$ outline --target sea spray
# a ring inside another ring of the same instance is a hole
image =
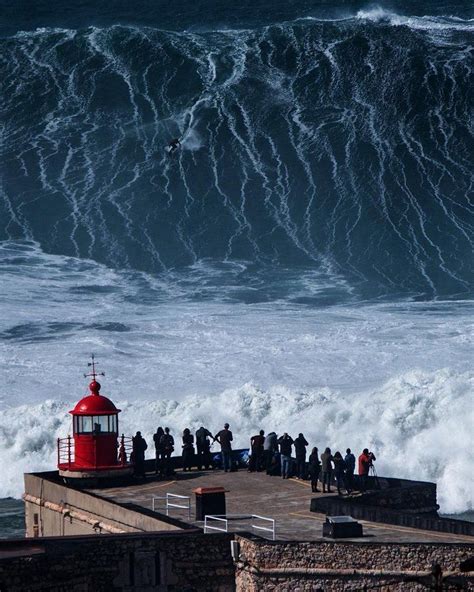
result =
[[[305,392],[296,392],[282,386],[264,390],[250,383],[212,396],[196,395],[180,400],[158,400],[138,401],[113,399],[123,411],[120,417],[120,432],[131,435],[140,429],[149,443],[148,456],[153,456],[152,434],[158,426],[169,426],[176,439],[176,455],[180,450],[180,436],[185,426],[194,431],[202,425],[216,432],[229,420],[234,434],[235,447],[248,447],[250,437],[261,428],[294,434],[303,431],[311,446],[316,445],[321,449],[328,445],[334,450],[344,451],[349,446],[357,453],[367,446],[377,454],[376,468],[379,474],[437,482],[439,501],[443,513],[455,513],[472,510],[474,506],[473,491],[474,462],[467,445],[473,420],[472,397],[474,374],[455,375],[446,370],[430,374],[413,371],[389,381],[379,388],[351,396],[327,388]],[[0,496],[20,496],[22,492],[22,471],[53,470],[56,460],[55,439],[71,433],[71,418],[67,413],[70,403],[48,401],[41,404],[14,408],[0,412],[0,464],[5,467]]]

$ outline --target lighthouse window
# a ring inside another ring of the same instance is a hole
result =
[[[94,431],[99,432],[109,432],[109,416],[94,416]]]
[[[77,416],[74,423],[75,433],[92,433],[96,434],[101,433],[117,433],[117,419],[116,415],[100,415],[102,416],[95,415],[93,416]]]
[[[109,417],[109,431],[112,432],[116,433],[118,430],[117,421],[117,417],[116,415],[112,415],[110,416]]]
[[[81,416],[79,419],[79,432],[85,433],[89,433],[92,432],[92,417],[90,416]]]

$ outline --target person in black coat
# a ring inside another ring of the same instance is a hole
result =
[[[182,440],[183,444],[182,458],[183,464],[183,471],[190,471],[192,467],[194,456],[194,436],[190,432],[190,431],[187,427],[183,432]]]
[[[258,471],[262,470],[263,461],[264,445],[265,438],[264,434],[264,430],[260,430],[259,434],[252,436],[251,441],[251,454],[248,468],[249,472]]]
[[[321,470],[321,464],[318,453],[318,448],[314,447],[309,457],[309,473],[310,475],[312,492],[319,492],[318,485],[318,481]]]
[[[296,474],[297,478],[302,479],[306,479],[307,474],[306,467],[306,446],[308,446],[308,443],[301,432],[294,441],[295,452],[296,460]]]
[[[135,436],[132,439],[133,452],[134,464],[134,469],[135,475],[141,477],[145,478],[145,452],[147,448],[147,444],[145,440],[141,435],[141,431],[137,431]]]
[[[174,437],[170,434],[170,430],[168,427],[164,427],[164,433],[160,440],[161,453],[162,465],[162,470],[165,476],[169,476],[173,473],[171,465],[171,456],[174,449]]]
[[[162,450],[160,442],[161,438],[164,433],[163,427],[158,427],[156,432],[153,436],[154,443],[155,449],[155,474],[162,473],[161,461],[160,460]]]
[[[196,431],[197,464],[198,471],[203,467],[206,469],[212,468],[212,457],[210,451],[211,444],[210,439],[211,438],[214,440],[213,436],[209,430],[202,426]]]

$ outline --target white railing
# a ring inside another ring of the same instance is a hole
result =
[[[253,531],[267,532],[271,534],[271,540],[275,540],[275,521],[274,519],[258,515],[247,515],[229,514],[225,515],[205,515],[204,526],[204,532],[206,533],[211,530],[228,533],[229,521],[235,521],[252,520],[251,527]],[[271,525],[269,526],[263,526],[259,524],[255,524],[256,521],[263,521],[266,523]]]
[[[271,537],[274,542],[275,538],[275,521],[274,519],[258,515],[252,515],[252,521],[256,520],[260,520],[270,524],[270,527],[266,527],[252,523],[252,530],[258,530],[271,533]]]
[[[204,528],[204,532],[206,533],[210,530],[215,530],[228,533],[228,520],[224,515],[220,516],[216,515],[205,515]],[[217,526],[213,526],[207,523],[213,521],[217,521],[224,524],[223,528]]]
[[[188,519],[192,518],[191,517],[191,501],[190,496],[186,496],[175,494],[170,493],[166,493],[166,496],[152,496],[152,509],[155,513],[157,505],[156,502],[158,500],[165,500],[165,510],[166,516],[170,516],[169,515],[170,508],[182,509],[187,510],[188,514]],[[181,503],[176,503],[177,501],[181,501]]]

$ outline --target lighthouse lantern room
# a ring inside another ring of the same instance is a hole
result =
[[[70,412],[73,417],[73,437],[58,439],[58,467],[60,475],[69,479],[100,479],[130,475],[133,471],[133,467],[130,461],[131,439],[124,436],[118,437],[118,415],[120,411],[110,399],[100,394],[101,385],[96,379],[98,375],[105,375],[96,371],[97,364],[92,354],[92,360],[89,364],[92,371],[84,376],[93,378],[89,385],[90,393],[81,399]]]

